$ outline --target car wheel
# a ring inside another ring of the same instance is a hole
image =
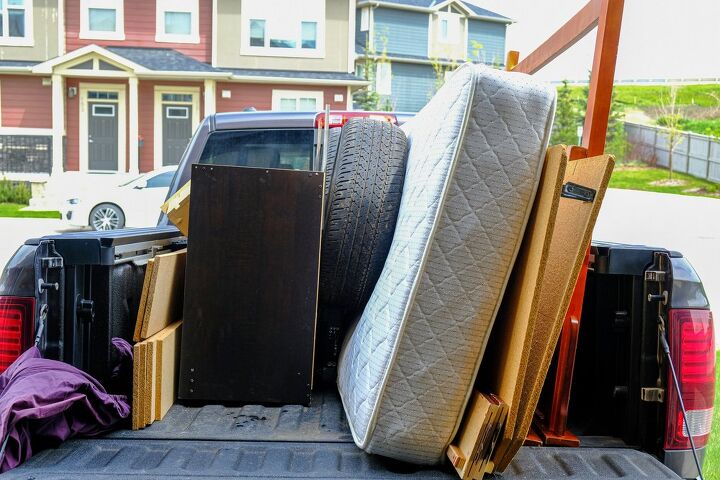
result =
[[[103,203],[93,208],[89,217],[89,225],[95,230],[113,230],[123,228],[125,224],[125,217],[121,208],[114,204],[108,203]]]
[[[380,275],[392,242],[400,204],[405,172],[407,141],[403,131],[393,124],[364,118],[353,118],[343,127],[335,139],[330,137],[326,178],[329,185],[327,197],[321,256],[320,277],[320,298],[325,304],[342,308],[349,312],[357,311],[366,303]]]

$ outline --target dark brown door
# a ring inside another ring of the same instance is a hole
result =
[[[118,167],[118,115],[116,103],[102,102],[88,102],[88,170],[110,170],[115,171]]]
[[[192,135],[192,105],[183,105],[163,104],[163,155],[162,160],[163,166],[170,165],[176,165],[180,162],[182,155],[190,140]]]

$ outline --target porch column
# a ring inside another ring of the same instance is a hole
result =
[[[216,81],[207,79],[204,82],[204,117],[214,114],[216,111]]]
[[[128,78],[129,88],[128,130],[129,138],[129,173],[134,174],[139,173],[139,141],[138,137],[139,133],[138,122],[138,78],[133,76]]]
[[[63,139],[64,129],[64,96],[65,90],[63,77],[58,74],[52,74],[51,80],[52,88],[52,103],[51,107],[52,113],[52,160],[51,175],[56,176],[60,174],[64,171]]]

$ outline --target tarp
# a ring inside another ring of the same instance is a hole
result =
[[[70,365],[58,361],[43,359],[40,352],[35,346],[20,356],[0,377],[0,441],[4,442],[2,457],[0,461],[0,473],[10,470],[27,460],[36,452],[44,448],[56,446],[68,438],[79,435],[92,436],[107,432],[130,415],[130,406],[126,395],[109,394],[98,381],[86,373]],[[127,364],[127,357],[131,355],[131,347],[123,339],[112,339],[118,354],[118,375],[122,376],[122,366]]]

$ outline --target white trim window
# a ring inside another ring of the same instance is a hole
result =
[[[243,0],[241,19],[241,54],[248,55],[293,57],[324,58],[325,20],[325,0],[306,0],[294,2],[279,0]]]
[[[272,109],[278,111],[312,111],[316,112],[324,109],[323,102],[324,96],[323,91],[278,90],[272,90]]]
[[[444,43],[450,43],[454,44],[460,42],[461,21],[461,17],[459,14],[448,12],[438,12],[438,32],[437,41]]]
[[[362,7],[360,13],[360,31],[363,32],[369,31],[369,26],[370,22],[369,17],[369,7]]]
[[[391,95],[392,91],[392,71],[390,62],[378,62],[376,66],[375,91],[380,95]]]
[[[0,0],[0,45],[25,46],[33,46],[33,0]]]
[[[80,5],[80,38],[85,39],[116,40],[124,40],[125,36],[124,31],[124,4],[123,0],[81,0]]]
[[[179,43],[191,43],[196,44],[200,42],[199,33],[199,0],[156,0],[156,41],[160,42]]]

